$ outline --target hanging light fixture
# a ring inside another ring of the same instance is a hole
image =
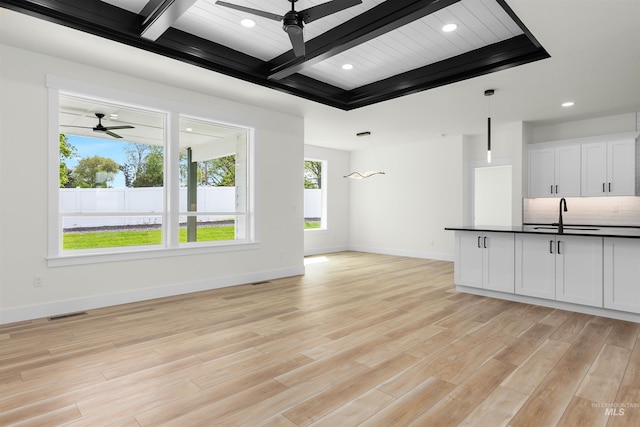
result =
[[[491,108],[490,97],[488,100],[488,108],[487,131],[487,163],[491,163]],[[492,96],[496,91],[493,89],[489,89],[484,91],[484,95],[488,97]]]
[[[361,172],[354,171],[344,176],[344,178],[357,179],[363,179],[368,178],[375,175],[383,175],[386,173],[382,171],[369,171],[361,173]],[[373,150],[377,163],[380,164],[380,162],[375,151],[375,148],[372,142],[371,136],[371,132],[367,131],[361,132],[356,134],[356,136],[361,137],[369,137],[371,144],[371,149]]]

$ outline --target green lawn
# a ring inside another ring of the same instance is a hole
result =
[[[109,231],[78,233],[65,233],[63,236],[63,249],[68,250],[102,248],[157,244],[161,244],[161,230],[155,230],[123,231]],[[198,241],[209,241],[230,240],[234,240],[234,225],[228,226],[199,227],[197,230],[197,237]],[[186,228],[180,228],[180,242],[186,242]]]
[[[321,227],[321,225],[320,221],[308,221],[310,222],[305,222],[304,228],[307,229],[316,229]]]

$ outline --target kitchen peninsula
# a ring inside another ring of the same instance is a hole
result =
[[[553,224],[532,224],[523,226],[501,227],[465,226],[444,228],[455,232],[455,256],[454,281],[458,291],[468,293],[631,321],[640,323],[640,227],[623,227],[565,224],[562,233]]]

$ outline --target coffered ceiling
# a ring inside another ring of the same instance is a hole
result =
[[[280,22],[220,5],[213,0],[4,0],[2,6],[76,29],[247,81],[344,110],[350,110],[521,65],[549,57],[547,52],[504,0],[368,0],[304,25],[305,55],[296,57]],[[288,0],[229,0],[228,3],[281,15],[292,7]],[[296,0],[295,7],[298,11],[326,3],[326,0]],[[243,18],[252,18],[256,24],[252,29],[239,25]],[[452,23],[458,25],[455,31],[443,32],[443,25]],[[344,64],[350,64],[352,69],[342,69]]]

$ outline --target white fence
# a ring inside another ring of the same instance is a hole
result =
[[[76,228],[109,226],[152,225],[161,224],[163,208],[163,188],[157,187],[149,188],[102,188],[92,189],[78,188],[60,188],[60,210],[63,215],[63,228]],[[220,215],[214,216],[198,215],[198,221],[213,221],[232,217],[235,210],[235,187],[197,187],[197,212],[229,212],[229,215]],[[306,218],[317,218],[321,216],[322,209],[321,190],[311,190],[305,189],[304,214]],[[68,216],[64,213],[93,213],[96,212],[108,214],[117,213],[124,213],[157,212],[157,215],[150,214],[130,216]],[[179,210],[183,212],[187,210],[187,188],[180,188]]]

